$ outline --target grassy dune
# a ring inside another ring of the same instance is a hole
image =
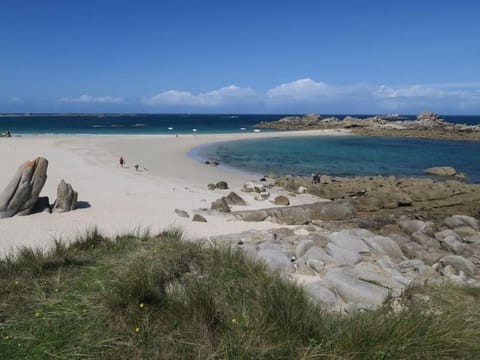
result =
[[[377,311],[345,315],[328,313],[310,301],[300,289],[266,270],[264,266],[222,249],[181,240],[181,231],[174,230],[155,236],[147,234],[125,235],[109,240],[95,230],[67,246],[58,242],[53,250],[47,253],[22,248],[17,257],[0,261],[0,359],[282,359],[478,359],[480,355],[480,289],[447,287],[408,289],[402,310],[393,311],[390,303]]]

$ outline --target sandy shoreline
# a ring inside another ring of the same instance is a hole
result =
[[[213,235],[239,232],[250,229],[265,229],[279,226],[271,223],[245,223],[226,216],[212,214],[206,215],[208,223],[198,223],[180,217],[173,212],[176,208],[185,210],[192,216],[195,210],[210,207],[210,203],[232,190],[240,194],[248,203],[247,209],[252,209],[273,206],[270,202],[257,202],[252,195],[239,192],[245,182],[259,180],[250,174],[204,165],[187,155],[195,147],[211,143],[252,138],[323,135],[327,136],[342,135],[347,132],[329,131],[297,131],[287,132],[181,135],[177,138],[173,135],[112,135],[106,136],[88,135],[74,136],[70,135],[26,136],[0,139],[0,149],[2,169],[0,176],[0,191],[4,189],[20,165],[25,161],[41,155],[49,160],[48,179],[40,196],[48,196],[52,204],[56,197],[56,187],[62,178],[71,184],[78,193],[81,208],[69,213],[59,214],[37,214],[0,220],[0,257],[22,246],[28,246],[46,249],[57,239],[68,241],[84,233],[89,228],[96,227],[108,235],[112,235],[147,229],[155,233],[169,227],[181,227],[187,236],[193,238],[203,238]],[[227,181],[231,190],[207,190],[207,183],[215,183],[221,180]],[[307,194],[293,198],[293,203],[306,203],[314,201]],[[127,163],[126,168],[120,168],[118,160],[122,155]],[[135,172],[135,163],[149,170]]]

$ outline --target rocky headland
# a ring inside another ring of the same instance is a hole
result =
[[[254,126],[261,128],[292,130],[335,129],[348,129],[354,134],[369,136],[381,136],[404,137],[455,140],[476,141],[480,141],[480,125],[470,125],[450,123],[443,119],[437,114],[430,112],[423,112],[419,114],[415,120],[404,120],[389,116],[374,116],[363,119],[347,116],[342,119],[335,117],[323,117],[318,114],[309,114],[302,116],[297,116],[285,117],[277,121],[262,122]]]
[[[448,284],[480,287],[480,184],[470,184],[457,180],[435,181],[431,179],[384,177],[380,176],[349,178],[332,177],[323,175],[316,184],[310,178],[289,176],[269,176],[261,181],[244,184],[242,204],[265,201],[265,208],[254,210],[235,209],[226,204],[220,207],[213,202],[211,209],[198,210],[204,214],[229,217],[229,221],[270,222],[289,225],[283,228],[268,230],[253,230],[240,233],[210,237],[211,242],[228,246],[233,251],[241,251],[248,257],[265,263],[268,268],[301,285],[312,298],[333,311],[348,312],[377,308],[390,298],[397,299],[400,306],[404,292],[412,286]],[[288,200],[308,194],[318,197],[317,202],[290,206]],[[283,196],[281,205],[275,206],[278,196]],[[275,197],[271,194],[282,194]]]

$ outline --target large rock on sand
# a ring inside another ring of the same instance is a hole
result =
[[[223,197],[211,203],[211,210],[215,210],[219,212],[229,213],[231,210],[227,202],[225,197]]]
[[[274,198],[273,203],[276,205],[286,206],[290,205],[290,201],[289,200],[286,196],[282,195],[279,195]]]
[[[76,207],[78,197],[78,193],[72,189],[71,184],[67,183],[62,179],[57,188],[57,198],[54,204],[53,208],[53,212],[67,212],[75,209]]]
[[[247,205],[244,199],[234,192],[230,192],[225,198],[225,201],[230,205],[234,205],[245,206]]]
[[[48,162],[44,157],[39,157],[32,161],[28,161],[21,165],[13,178],[2,193],[0,195],[0,218],[5,218],[17,215],[27,215],[31,213],[38,199],[40,193],[46,181]]]

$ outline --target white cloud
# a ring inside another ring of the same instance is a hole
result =
[[[382,98],[388,98],[411,97],[418,97],[439,98],[447,96],[456,95],[456,92],[448,91],[444,89],[431,87],[423,85],[413,85],[405,87],[401,87],[395,88],[383,85],[380,85],[377,90],[373,91],[373,95]]]
[[[256,100],[256,95],[254,90],[250,88],[242,88],[234,85],[230,85],[216,90],[195,94],[188,91],[169,90],[150,97],[146,97],[142,99],[142,104],[153,106],[157,105],[186,106],[193,106],[212,107],[233,104],[244,104]]]
[[[314,80],[310,78],[302,78],[294,81],[283,83],[261,92],[248,88],[243,88],[233,85],[210,91],[195,93],[185,90],[169,90],[141,100],[143,104],[149,106],[177,107],[190,111],[194,111],[199,108],[220,109],[235,109],[235,111],[271,111],[324,112],[375,113],[395,111],[401,113],[417,112],[428,108],[440,112],[453,112],[457,110],[473,112],[480,112],[480,82],[469,83],[393,85],[382,85],[365,83],[336,85]]]
[[[62,97],[59,102],[72,103],[89,103],[110,104],[120,104],[125,102],[124,98],[120,97],[106,96],[96,97],[88,95],[83,94],[78,97],[72,97],[74,98],[66,97]]]
[[[311,99],[317,97],[329,96],[334,95],[335,89],[330,86],[324,82],[316,82],[310,78],[306,78],[290,82],[281,84],[273,88],[268,90],[266,94],[268,98],[284,97],[291,98],[297,100],[306,100]]]

